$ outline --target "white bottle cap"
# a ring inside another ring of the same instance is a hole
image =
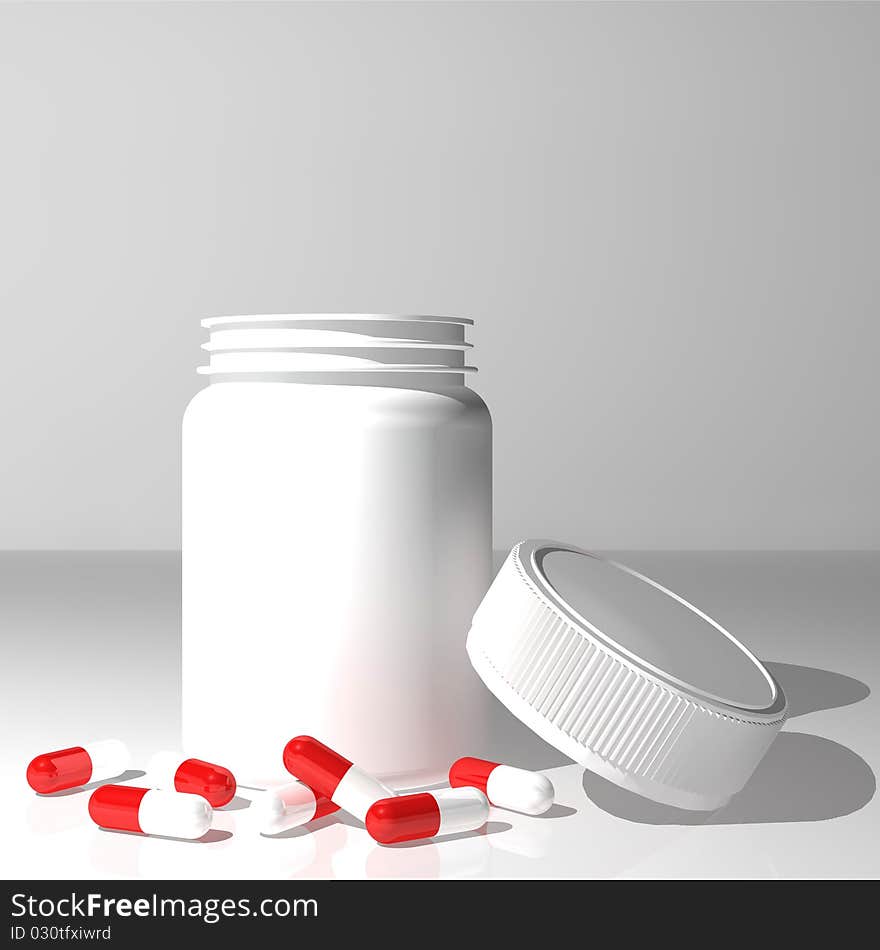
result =
[[[720,625],[682,598],[626,566],[564,543],[528,540],[515,545],[474,616],[467,647],[472,664],[490,690],[535,733],[574,760],[619,785],[654,800],[681,808],[707,810],[719,808],[746,783],[785,720],[787,705],[782,690],[761,662]]]

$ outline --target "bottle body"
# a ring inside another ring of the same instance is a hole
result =
[[[486,407],[473,391],[444,377],[427,385],[409,385],[385,372],[366,381],[338,376],[215,381],[195,397],[186,412],[183,429],[183,742],[188,754],[229,763],[234,772],[255,780],[281,775],[283,746],[294,735],[313,734],[367,770],[403,785],[437,780],[460,754],[481,741],[485,693],[468,660],[464,645],[470,620],[491,580],[491,424]]]

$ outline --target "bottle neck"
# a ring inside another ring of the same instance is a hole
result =
[[[326,315],[309,314],[211,318],[202,322],[209,331],[209,341],[202,347],[209,353],[209,363],[197,371],[215,382],[260,381],[318,382],[432,388],[463,385],[465,374],[475,371],[464,359],[471,346],[464,338],[468,322],[459,318],[340,314]]]

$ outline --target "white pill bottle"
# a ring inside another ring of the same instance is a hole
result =
[[[486,693],[468,661],[465,644],[471,618],[491,580],[491,418],[481,398],[465,385],[468,319],[364,314],[301,314],[207,318],[209,365],[199,369],[210,381],[190,402],[183,420],[182,497],[183,600],[183,741],[185,753],[230,767],[241,782],[281,777],[283,745],[294,735],[311,734],[361,766],[401,786],[443,779],[451,762],[482,745]]]

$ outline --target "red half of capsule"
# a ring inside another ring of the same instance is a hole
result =
[[[498,767],[499,763],[472,757],[463,757],[454,762],[449,770],[449,782],[451,787],[474,787],[486,793],[489,775]]]
[[[102,827],[117,830],[144,833],[138,822],[138,812],[141,801],[150,789],[111,784],[101,786],[93,792],[88,804],[89,815],[95,823]]]
[[[352,763],[319,741],[309,736],[298,736],[289,741],[283,750],[283,760],[286,770],[307,785],[318,795],[331,799],[342,778],[351,767]]]
[[[441,822],[440,810],[436,799],[430,793],[418,793],[378,800],[369,808],[365,820],[366,827],[370,835],[377,841],[383,844],[390,844],[431,837],[438,833]]]
[[[87,751],[81,747],[74,747],[40,755],[32,760],[27,769],[27,782],[38,793],[47,794],[87,784],[92,776],[92,761]]]
[[[174,776],[174,785],[177,792],[197,794],[205,798],[212,807],[221,807],[229,803],[236,794],[236,781],[231,771],[221,766],[191,757],[180,764]]]
[[[339,806],[334,803],[325,797],[320,795],[316,795],[316,800],[315,811],[312,820],[316,820],[339,810]]]

